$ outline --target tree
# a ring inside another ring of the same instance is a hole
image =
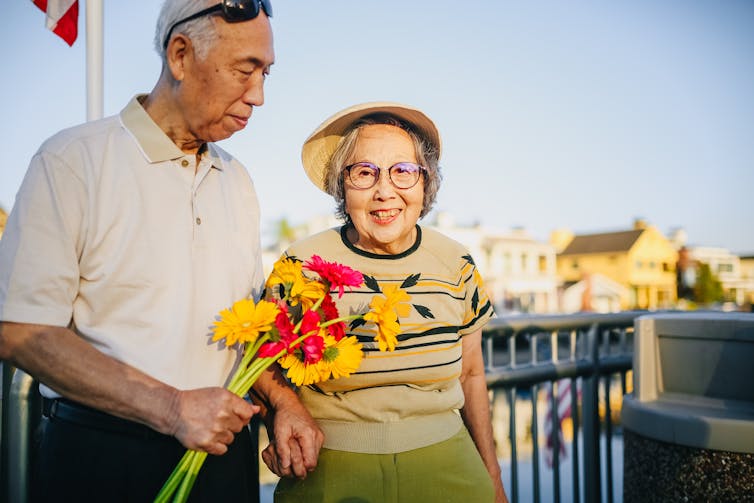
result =
[[[723,300],[723,289],[721,283],[717,277],[711,270],[708,264],[704,263],[699,263],[698,268],[696,282],[694,286],[694,300],[699,304],[710,304],[715,302],[719,302]]]
[[[283,217],[276,223],[275,236],[277,243],[290,243],[294,241],[296,237],[296,233],[294,228],[290,224],[287,219],[288,218]]]

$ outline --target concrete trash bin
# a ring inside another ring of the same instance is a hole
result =
[[[634,354],[634,393],[624,397],[621,420],[624,428],[624,498],[625,502],[668,501],[754,501],[754,314],[730,313],[669,313],[642,316],[635,321]]]

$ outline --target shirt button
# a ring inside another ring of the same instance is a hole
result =
[[[181,162],[181,166],[185,168],[186,167],[188,167],[189,163],[189,161],[185,159],[184,158]]]
[[[196,223],[197,225],[201,225],[201,218],[197,217],[196,219]]]

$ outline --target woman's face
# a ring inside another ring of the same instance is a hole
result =
[[[390,181],[387,170],[396,163],[403,162],[417,163],[416,153],[411,138],[406,131],[394,126],[377,124],[362,127],[359,131],[353,154],[345,165],[349,165],[359,162],[368,162],[380,167],[380,177],[376,184],[368,189],[358,189],[351,184],[348,175],[344,173],[345,201],[346,212],[353,223],[357,236],[350,237],[354,245],[366,251],[378,254],[398,254],[410,248],[414,243],[416,237],[415,228],[423,207],[424,189],[424,177],[420,176],[416,185],[407,189],[398,189]]]

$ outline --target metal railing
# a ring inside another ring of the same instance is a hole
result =
[[[32,376],[2,363],[2,416],[0,443],[0,501],[17,502],[25,502],[28,498],[28,490],[32,451],[30,447],[32,437],[41,416],[41,399]]]
[[[634,311],[611,314],[544,315],[500,317],[489,323],[482,337],[488,385],[493,393],[504,393],[509,409],[510,484],[506,489],[512,502],[519,502],[519,442],[517,436],[517,423],[524,419],[517,416],[517,404],[523,391],[530,396],[532,419],[530,429],[533,472],[531,493],[533,502],[540,502],[542,478],[539,467],[540,436],[538,425],[538,395],[542,385],[570,377],[573,431],[571,496],[567,500],[579,502],[613,501],[612,456],[610,445],[613,427],[611,418],[610,385],[616,376],[620,379],[622,394],[626,393],[626,373],[631,369],[633,344],[632,339],[634,318],[646,312]],[[0,446],[0,501],[26,502],[31,458],[30,442],[41,410],[35,381],[28,375],[4,365],[2,376],[2,416]],[[561,501],[558,435],[553,434],[553,501]],[[548,398],[551,404],[552,424],[557,424],[557,395],[553,386],[549,386]],[[602,426],[606,438],[605,457],[601,456],[600,441]],[[599,404],[601,382],[604,386],[602,410]],[[578,441],[579,428],[581,432],[581,447]],[[579,474],[580,459],[583,468]]]
[[[520,501],[519,458],[520,444],[516,424],[522,420],[516,405],[528,396],[531,407],[531,423],[527,433],[531,440],[532,488],[526,499],[539,503],[542,492],[542,475],[540,468],[540,440],[548,441],[539,431],[539,396],[542,388],[549,402],[550,424],[559,425],[559,394],[555,388],[565,385],[564,379],[570,379],[571,420],[573,425],[572,456],[572,476],[568,501],[581,502],[614,501],[613,456],[611,445],[614,429],[611,406],[611,384],[620,382],[620,402],[627,391],[627,374],[632,366],[634,319],[646,311],[632,311],[612,314],[549,315],[501,317],[488,324],[482,337],[488,386],[495,393],[504,393],[507,399],[510,449],[510,483],[506,490],[512,503]],[[552,495],[555,502],[561,501],[560,450],[558,428],[552,427],[550,436],[552,459]],[[604,437],[605,453],[601,455],[601,441]],[[602,403],[600,408],[600,388],[603,384]]]

